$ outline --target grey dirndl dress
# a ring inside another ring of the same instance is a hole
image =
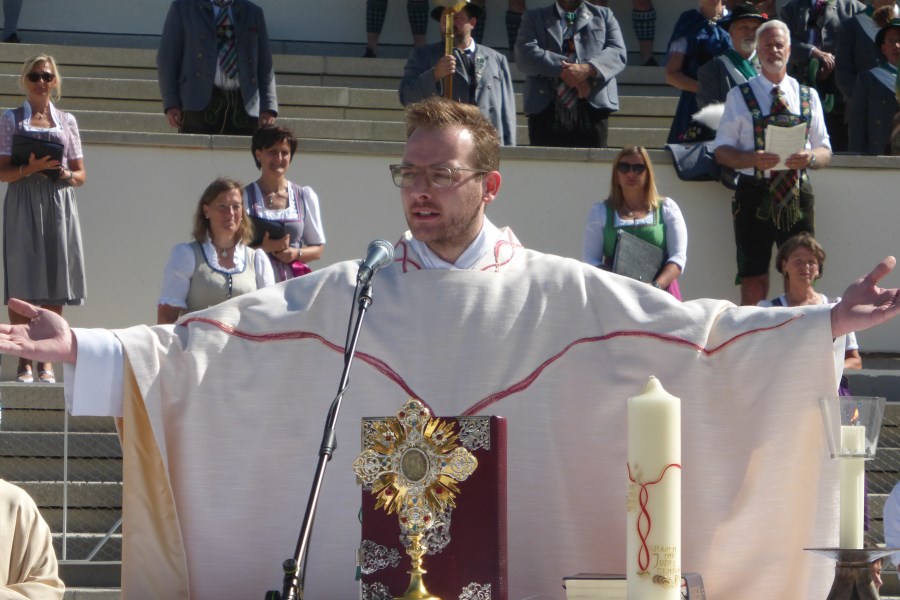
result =
[[[41,305],[82,305],[86,296],[86,286],[82,240],[74,188],[63,181],[53,181],[39,172],[9,184],[4,203],[3,220],[4,304],[11,296]],[[28,126],[32,112],[26,101],[26,106],[7,111],[0,120],[0,155],[11,155],[13,133],[18,133],[63,144],[65,148],[62,163],[63,168],[68,168],[69,160],[82,158],[80,138],[75,118],[51,106],[54,127],[45,130]]]

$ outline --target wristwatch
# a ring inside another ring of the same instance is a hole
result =
[[[816,157],[814,153],[812,154],[808,164],[808,168],[815,168],[816,161]]]

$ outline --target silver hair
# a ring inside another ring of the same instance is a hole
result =
[[[756,31],[756,40],[758,46],[761,35],[768,30],[776,30],[781,32],[785,37],[789,47],[790,45],[791,34],[787,25],[782,21],[776,19],[772,19],[762,24]]]

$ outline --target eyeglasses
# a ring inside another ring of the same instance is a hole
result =
[[[481,175],[491,171],[459,167],[434,166],[422,167],[416,167],[399,164],[389,165],[394,184],[401,188],[412,188],[420,174],[424,174],[427,182],[433,188],[448,188],[454,183],[454,174],[462,171],[475,173]]]
[[[621,174],[625,175],[631,171],[637,175],[641,175],[647,170],[647,166],[645,164],[637,163],[633,164],[631,163],[620,162],[617,166],[617,171]]]
[[[55,74],[48,72],[29,72],[26,76],[29,81],[36,84],[39,80],[43,80],[43,82],[48,83],[52,82],[55,78]]]

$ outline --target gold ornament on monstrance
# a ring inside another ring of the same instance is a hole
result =
[[[458,444],[458,436],[453,422],[432,418],[430,411],[420,400],[410,398],[397,413],[397,418],[374,421],[364,440],[365,448],[354,462],[353,468],[361,485],[376,496],[376,508],[382,508],[389,514],[397,512],[401,531],[410,541],[407,551],[412,560],[410,584],[406,592],[399,600],[441,600],[427,592],[423,579],[422,559],[427,549],[423,541],[423,535],[435,522],[435,516],[455,507],[455,497],[459,492],[458,483],[468,478],[477,468],[477,460],[473,454]]]

